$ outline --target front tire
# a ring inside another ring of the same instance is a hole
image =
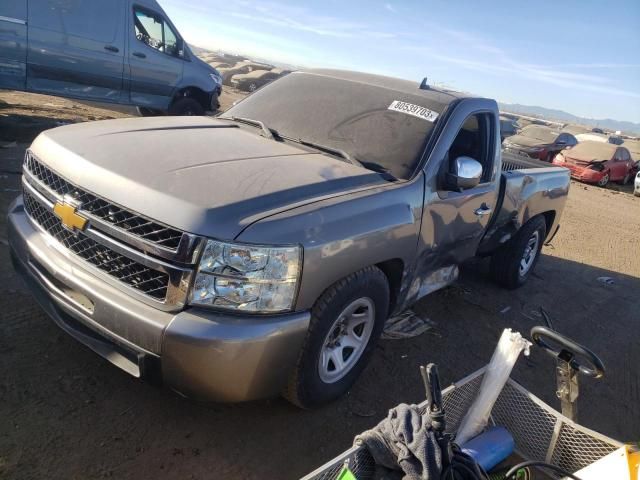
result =
[[[536,216],[528,221],[509,242],[492,255],[490,267],[491,275],[496,282],[507,289],[515,289],[523,285],[528,279],[536,265],[539,258],[543,243],[546,237],[546,222],[542,216]]]
[[[309,328],[295,368],[291,374],[283,396],[292,403],[302,408],[312,408],[329,402],[345,394],[356,380],[368,362],[386,321],[389,305],[389,287],[386,277],[382,271],[376,267],[368,267],[339,281],[325,291],[312,308]]]
[[[597,183],[598,186],[603,188],[607,186],[609,182],[610,178],[609,172],[606,172],[605,174]]]
[[[201,104],[194,99],[189,97],[182,97],[177,99],[173,102],[169,108],[169,114],[175,116],[199,116],[204,115],[205,111]]]

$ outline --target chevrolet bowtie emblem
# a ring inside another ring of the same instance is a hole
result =
[[[63,202],[57,202],[54,204],[53,211],[56,216],[60,219],[63,226],[67,229],[75,233],[84,230],[88,222],[86,218],[77,213],[77,207],[65,198]]]

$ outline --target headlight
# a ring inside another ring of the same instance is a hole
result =
[[[202,254],[191,295],[191,304],[213,306],[229,310],[268,313],[292,310],[297,289],[301,264],[301,247],[277,247],[234,244],[208,240]]]
[[[222,77],[214,73],[209,73],[210,77],[217,85],[221,84],[222,79],[220,78]]]

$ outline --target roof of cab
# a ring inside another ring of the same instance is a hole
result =
[[[455,91],[430,86],[429,89],[420,89],[421,81],[413,81],[386,76],[352,71],[332,69],[309,69],[301,71],[305,73],[319,75],[343,80],[362,83],[403,92],[408,94],[419,95],[444,103],[448,103],[459,98],[468,98],[472,96],[470,95]]]

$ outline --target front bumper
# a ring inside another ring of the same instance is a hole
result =
[[[554,162],[554,165],[566,168],[570,171],[571,178],[587,183],[598,183],[605,176],[605,171],[599,171],[586,167],[570,164],[566,162]]]
[[[10,207],[8,221],[9,244],[14,267],[23,276],[37,301],[58,326],[112,363],[134,376],[160,382],[186,396],[203,400],[238,402],[274,396],[281,391],[296,360],[307,330],[310,316],[308,312],[263,317],[230,315],[203,309],[191,308],[178,312],[161,311],[137,300],[92,274],[83,262],[72,254],[54,247],[55,240],[34,226],[26,213],[20,196]]]

